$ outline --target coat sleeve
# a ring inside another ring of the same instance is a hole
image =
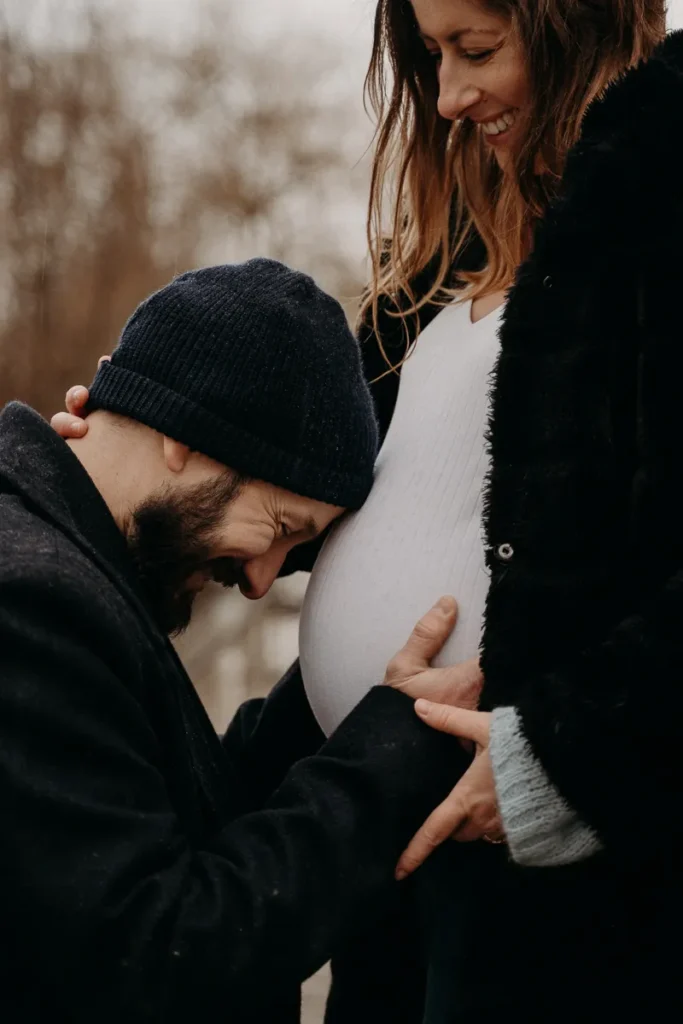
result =
[[[638,613],[621,622],[604,641],[572,661],[527,681],[515,705],[522,733],[558,791],[615,857],[640,860],[671,850],[683,840],[683,819],[677,810],[683,791],[683,760],[681,753],[683,706],[683,571],[671,577]]]
[[[600,852],[602,845],[597,836],[568,804],[550,780],[524,737],[515,707],[500,707],[493,713],[490,734],[490,750],[499,809],[509,850],[514,861],[525,867],[557,867],[585,860]]]
[[[167,792],[168,753],[161,748],[136,691],[119,678],[93,640],[98,627],[75,584],[65,588],[66,566],[58,582],[32,585],[24,579],[0,583],[0,775],[3,797],[0,810],[4,920],[20,962],[39,965],[35,982],[48,996],[57,1018],[73,1021],[132,1022],[189,1020],[214,1024],[217,1011],[231,1016],[264,994],[287,990],[319,968],[362,918],[371,917],[393,886],[393,869],[405,842],[454,781],[452,742],[418,723],[410,701],[389,688],[375,687],[318,754],[295,765],[262,810],[240,817],[199,842],[186,833]]]
[[[233,775],[245,780],[244,791],[240,797],[240,806],[246,811],[260,808],[277,787],[294,763],[316,753],[325,741],[325,736],[318,725],[307,698],[297,660],[274,687],[266,698],[249,700],[238,709],[223,738],[223,748],[233,767]]]
[[[683,819],[678,810],[683,794],[683,538],[680,527],[683,515],[683,421],[680,398],[683,357],[676,301],[682,272],[679,250],[674,244],[662,270],[657,260],[642,261],[636,288],[639,330],[634,421],[629,416],[618,429],[632,430],[638,458],[631,484],[631,530],[638,539],[639,574],[648,579],[647,596],[602,639],[576,657],[528,679],[515,703],[523,734],[563,798],[597,836],[611,856],[638,861],[667,859],[683,840]],[[663,228],[671,239],[680,238],[683,220],[680,213]],[[635,557],[627,548],[624,559]]]

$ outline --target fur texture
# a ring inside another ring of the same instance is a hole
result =
[[[651,61],[630,73],[589,113],[581,142],[568,162],[562,196],[537,230],[533,255],[523,267],[507,304],[501,336],[502,351],[493,385],[489,442],[492,461],[486,515],[491,581],[482,649],[487,704],[516,703],[528,738],[556,786],[617,856],[639,857],[660,844],[668,850],[683,838],[679,817],[669,812],[683,793],[683,772],[677,748],[683,738],[683,410],[679,395],[683,364],[680,295],[682,277],[683,182],[679,141],[683,136],[683,34],[674,34]],[[648,808],[656,828],[633,831],[633,806]],[[502,543],[513,545],[514,557],[503,563],[497,555]]]
[[[683,665],[683,328],[680,307],[683,261],[683,34],[674,34],[653,59],[621,80],[588,114],[583,139],[569,161],[562,197],[539,228],[534,255],[521,270],[505,316],[500,364],[492,380],[491,456],[486,520],[492,580],[482,654],[486,677],[485,705],[518,704],[530,742],[563,795],[600,834],[608,852],[582,864],[548,870],[520,869],[498,847],[446,845],[426,869],[444,925],[433,932],[430,1005],[446,1019],[596,1022],[680,1017],[676,929],[680,915],[680,826]],[[399,991],[419,969],[417,951],[395,957],[396,927],[370,940],[374,990]],[[389,426],[401,378],[385,362],[370,324],[361,331],[366,377],[371,381],[383,438]],[[355,950],[335,972],[338,1005],[370,1006]],[[392,304],[383,303],[378,324],[386,352],[395,363],[404,356],[406,341]],[[312,568],[318,545],[295,549],[286,570]],[[463,256],[468,269],[482,265],[482,249],[475,242]],[[408,998],[391,1020],[421,1021]],[[500,561],[495,552],[506,541],[515,549],[511,561]],[[432,304],[420,311],[421,330],[440,310]],[[414,285],[418,296],[428,290],[430,268]]]
[[[671,849],[683,839],[680,815],[670,815],[683,793],[683,770],[677,748],[683,743],[683,333],[681,302],[683,271],[683,33],[673,33],[650,61],[627,74],[589,111],[580,142],[570,156],[560,197],[537,228],[533,254],[521,268],[507,303],[501,335],[501,354],[491,385],[490,472],[485,518],[491,581],[481,655],[486,678],[484,706],[517,705],[528,740],[562,794],[618,856],[637,857]],[[400,376],[393,372],[373,385],[383,435],[390,421]],[[399,322],[385,305],[378,324],[389,357],[400,360],[405,346]],[[366,370],[370,381],[387,371],[371,329],[364,333]],[[633,831],[634,807],[647,808],[654,827]],[[421,312],[421,329],[439,310],[432,305]],[[500,547],[512,545],[513,558],[500,559]],[[467,257],[475,264],[481,254],[471,249]]]

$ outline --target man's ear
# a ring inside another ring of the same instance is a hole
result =
[[[164,456],[167,467],[172,473],[181,473],[185,468],[192,452],[186,445],[164,436]]]

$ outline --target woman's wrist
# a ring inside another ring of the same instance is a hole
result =
[[[565,865],[587,859],[601,850],[602,844],[592,829],[584,823],[564,799],[550,779],[525,738],[517,708],[504,706],[493,713],[490,736],[490,751],[500,812],[512,857],[518,864],[530,867],[549,867]]]

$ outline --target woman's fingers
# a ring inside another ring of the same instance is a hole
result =
[[[457,615],[457,604],[453,597],[443,597],[418,622],[405,645],[389,664],[385,678],[387,684],[397,686],[411,678],[414,674],[427,668],[431,660],[440,650],[453,629]]]
[[[464,823],[451,838],[457,842],[462,843],[470,843],[478,841],[486,837],[486,841],[496,844],[501,844],[505,842],[505,835],[497,817],[491,817],[488,823],[483,823],[469,819]]]
[[[400,881],[416,870],[434,850],[452,835],[466,820],[467,812],[457,786],[428,818],[410,842],[400,859],[395,872],[396,879]]]
[[[459,842],[472,842],[482,839],[497,842],[504,839],[504,832],[499,810],[492,765],[488,749],[484,749],[475,759],[449,795],[427,819],[421,828],[415,835],[400,858],[396,871],[396,879],[401,880],[420,866],[435,848],[451,836]],[[476,712],[464,712],[465,715],[476,715]],[[481,715],[485,720],[489,715]]]
[[[73,416],[82,416],[85,407],[88,401],[89,393],[86,387],[78,385],[71,388],[67,391],[65,401],[67,411]]]
[[[60,436],[66,439],[83,437],[88,432],[88,426],[83,417],[89,398],[89,392],[87,388],[81,385],[75,385],[68,390],[65,397],[66,412],[59,413],[52,417],[51,426]],[[98,368],[104,362],[109,360],[110,356],[102,356],[98,362]]]
[[[422,720],[431,727],[466,740],[470,740],[482,746],[488,745],[490,722],[490,714],[442,704],[438,704],[420,697],[415,704],[415,710]]]
[[[66,412],[62,412],[53,416],[51,420],[51,426],[60,436],[66,439],[82,438],[87,432],[88,428],[87,422]]]

